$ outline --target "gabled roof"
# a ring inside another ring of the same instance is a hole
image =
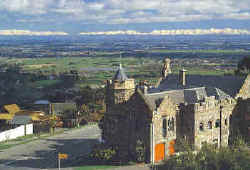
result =
[[[0,120],[12,120],[14,116],[15,115],[11,114],[7,113],[6,115],[6,113],[2,114],[1,112],[0,116]]]
[[[121,63],[120,66],[115,75],[113,78],[113,80],[124,81],[128,79],[127,75],[125,73],[124,68],[123,70]]]
[[[181,86],[178,79],[178,75],[172,75],[174,74],[170,75],[166,78],[167,79],[162,80],[157,88],[153,89],[151,89],[151,92],[159,92],[173,90],[187,89],[200,87],[215,88],[220,89],[220,90],[234,98],[239,91],[243,84],[246,78],[246,76],[219,76],[205,75],[207,76],[201,75],[186,75],[186,86]]]
[[[152,113],[155,109],[155,103],[151,101],[153,100],[151,100],[145,95],[143,93],[140,89],[137,89],[137,91],[139,95],[140,97],[141,95],[141,97]]]
[[[3,106],[6,111],[7,111],[9,112],[7,113],[14,114],[20,111],[20,108],[17,106],[19,105],[13,104],[9,105],[5,105]]]

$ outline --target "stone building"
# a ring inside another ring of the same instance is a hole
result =
[[[187,70],[181,69],[178,75],[171,74],[170,59],[165,59],[161,78],[155,87],[149,87],[144,82],[136,86],[134,79],[128,79],[121,65],[117,71],[113,79],[107,81],[106,103],[107,111],[104,117],[102,127],[102,134],[104,141],[108,144],[119,148],[118,154],[121,158],[134,159],[138,159],[148,162],[158,162],[175,153],[175,143],[179,140],[186,140],[195,149],[199,149],[205,143],[213,144],[219,147],[228,145],[230,134],[234,132],[232,116],[240,117],[240,113],[245,111],[247,102],[250,97],[250,76],[211,76],[189,75]],[[240,103],[243,99],[245,102]]]

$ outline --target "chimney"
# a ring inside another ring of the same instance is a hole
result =
[[[187,85],[186,84],[186,74],[187,70],[185,70],[184,68],[180,70],[179,73],[179,83],[183,86]]]
[[[148,88],[145,84],[143,90],[144,90],[143,93],[146,94],[148,93]]]
[[[146,94],[148,93],[148,86],[146,81],[145,80],[141,80],[139,83],[139,87],[145,95]]]

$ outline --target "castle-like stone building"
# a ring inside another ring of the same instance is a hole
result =
[[[181,69],[178,75],[171,74],[170,59],[165,59],[162,71],[162,77],[155,87],[150,87],[143,83],[136,85],[134,80],[127,77],[124,70],[121,65],[112,80],[107,80],[106,95],[106,108],[107,112],[104,117],[102,127],[102,134],[103,138],[106,143],[119,148],[119,157],[134,159],[139,158],[148,162],[157,162],[162,160],[176,152],[175,143],[179,140],[185,140],[196,149],[200,149],[204,143],[214,144],[218,147],[223,146],[227,146],[232,136],[239,131],[235,131],[237,124],[245,123],[241,130],[244,134],[249,135],[250,123],[249,124],[250,116],[250,76],[212,76],[188,75],[187,70]]]

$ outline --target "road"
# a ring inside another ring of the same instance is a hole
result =
[[[90,125],[83,128],[74,130],[67,131],[62,134],[47,138],[43,139],[36,140],[26,144],[18,145],[14,147],[1,151],[0,152],[0,170],[19,170],[46,169],[50,169],[57,168],[58,164],[57,159],[57,155],[60,151],[60,153],[67,153],[69,157],[67,160],[61,160],[61,167],[69,167],[74,164],[75,161],[85,154],[89,153],[92,146],[97,143],[100,136],[100,131],[97,125]]]

